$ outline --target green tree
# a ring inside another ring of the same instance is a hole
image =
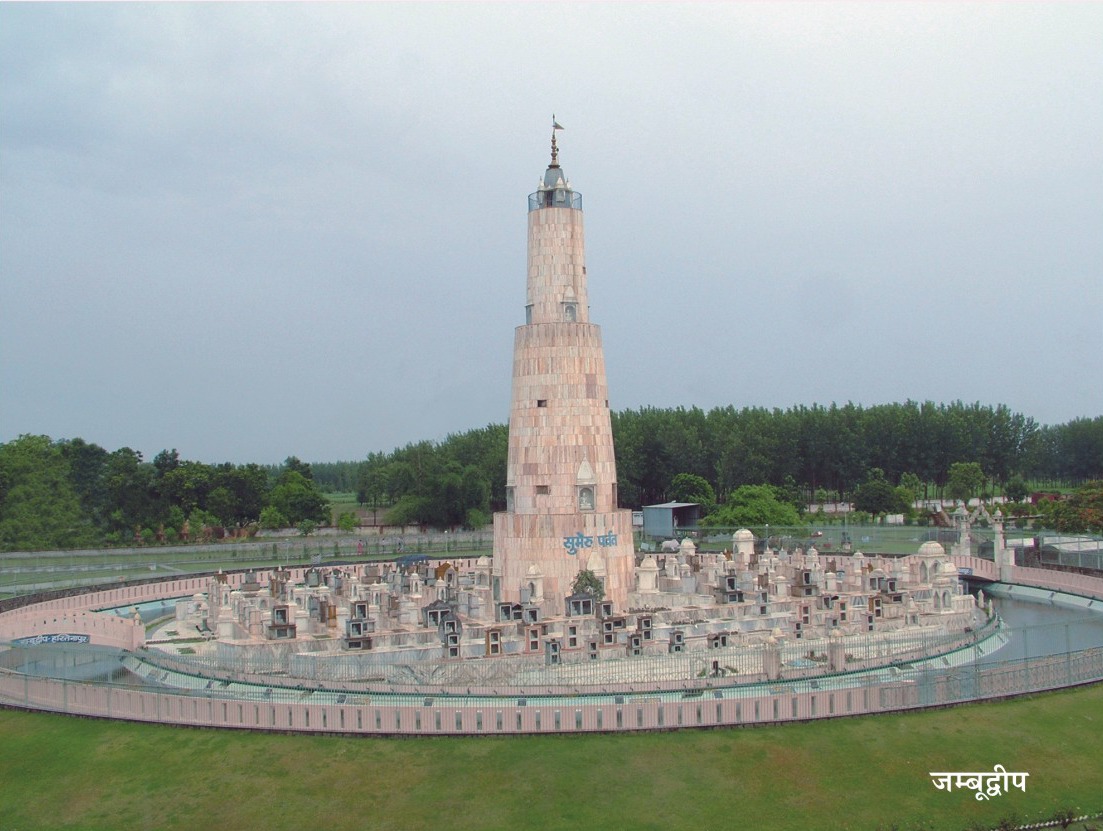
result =
[[[370,492],[385,494],[392,506],[386,517],[387,524],[428,525],[440,528],[452,528],[480,521],[490,510],[496,481],[500,481],[502,497],[504,502],[504,455],[498,456],[498,432],[489,428],[483,431],[476,431],[473,438],[450,437],[444,445],[420,442],[395,451],[389,461],[375,457],[361,467],[360,498],[367,499]],[[501,470],[488,471],[487,460],[501,460]]]
[[[384,467],[380,473],[382,480],[385,495],[389,504],[394,504],[403,496],[413,493],[418,484],[413,467],[408,461],[396,459]]]
[[[490,425],[462,434],[449,435],[439,449],[445,457],[460,464],[462,468],[474,467],[488,486],[489,504],[486,509],[503,510],[505,505],[505,478],[508,447],[508,428],[504,425]]]
[[[108,455],[103,473],[102,484],[111,513],[108,522],[110,530],[118,533],[124,539],[138,528],[157,524],[160,516],[154,490],[154,469],[151,464],[143,462],[141,453],[124,446]]]
[[[946,485],[946,492],[951,499],[966,502],[981,490],[986,479],[980,464],[975,462],[966,463],[960,462],[954,462],[950,467]]]
[[[170,531],[178,533],[182,530],[186,516],[180,507],[174,505],[169,507],[165,518],[166,534]]]
[[[874,515],[905,512],[910,507],[907,500],[906,490],[902,493],[888,481],[883,470],[879,468],[871,468],[868,472],[866,480],[854,492],[853,499],[855,510],[865,512]]]
[[[272,489],[269,501],[271,506],[276,508],[287,520],[289,524],[297,526],[304,520],[310,520],[316,523],[327,523],[330,518],[330,510],[328,502],[311,480],[306,478],[299,470],[289,469],[282,473],[276,486]]]
[[[1080,481],[1103,477],[1103,415],[1092,419],[1082,418],[1071,421],[1057,428],[1054,438],[1056,447],[1056,476],[1061,478]]]
[[[461,525],[466,515],[464,476],[464,472],[456,462],[450,462],[426,480],[418,490],[427,497],[425,504],[426,513],[419,519],[423,523],[442,528],[447,528]]]
[[[310,464],[301,462],[296,456],[290,456],[284,461],[283,470],[284,473],[295,472],[299,473],[306,479],[313,480],[313,471]]]
[[[237,508],[237,501],[233,493],[227,488],[221,486],[213,489],[208,495],[206,502],[206,509],[218,519],[220,526],[234,526]]]
[[[387,463],[387,457],[381,453],[369,454],[367,459],[359,464],[357,471],[357,500],[361,507],[370,503],[373,509],[378,507],[379,502],[386,494],[386,481],[384,470]]]
[[[1036,507],[1040,518],[1035,522],[1036,526],[1069,533],[1084,533],[1087,528],[1079,511],[1072,505],[1071,501],[1062,499],[1053,501],[1043,500]]]
[[[219,517],[212,513],[202,508],[195,508],[188,516],[188,521],[193,537],[198,538],[201,534],[203,528],[215,528],[221,526],[221,521]]]
[[[591,570],[583,569],[577,575],[572,584],[571,589],[573,594],[590,594],[593,598],[595,602],[599,602],[604,598],[605,592],[603,583]]]
[[[340,530],[347,533],[355,531],[359,526],[359,517],[353,512],[346,512],[341,514],[338,519],[337,526]]]
[[[1070,506],[1076,513],[1083,530],[1098,533],[1103,533],[1103,481],[1091,481],[1080,487],[1071,497],[1069,501]]]
[[[919,476],[909,471],[901,474],[899,481],[899,486],[904,489],[908,495],[908,500],[909,506],[923,497],[924,486]]]
[[[258,520],[261,512],[268,499],[268,478],[266,473],[259,465],[251,464],[238,467],[227,463],[214,469],[212,482],[214,488],[207,497],[207,506],[211,511],[219,514],[224,519],[224,524],[241,526]],[[218,496],[222,501],[217,510],[212,501],[219,490],[226,491]]]
[[[424,517],[429,516],[431,507],[428,499],[411,494],[406,494],[399,499],[386,514],[385,521],[387,525],[421,525],[424,521]]]
[[[668,496],[672,501],[701,504],[703,514],[709,513],[715,508],[716,502],[715,491],[710,483],[703,477],[689,473],[680,473],[674,477],[668,489]]]
[[[787,502],[793,506],[799,514],[803,513],[805,506],[805,500],[801,489],[792,475],[787,472],[783,477],[781,485],[775,487],[775,491],[779,499]]]
[[[1019,474],[1011,477],[1004,488],[1004,492],[1008,499],[1013,502],[1022,502],[1028,494],[1029,490],[1023,478]]]
[[[261,512],[259,521],[262,528],[269,530],[276,530],[291,526],[285,515],[277,508],[273,506],[266,506]]]
[[[463,525],[465,530],[480,530],[486,528],[492,524],[493,520],[491,513],[475,508],[468,508]]]
[[[3,497],[0,501],[0,550],[10,550],[77,547],[92,542],[95,532],[70,481],[69,466],[62,449],[46,436],[22,435],[13,441],[0,445],[0,479],[5,483]]]
[[[107,493],[103,485],[103,478],[109,453],[102,447],[79,438],[70,440],[57,443],[69,466],[69,478],[73,488],[80,500],[83,513],[101,532],[107,528],[107,519],[112,509],[109,505]]]
[[[701,525],[716,527],[761,527],[768,524],[774,526],[791,526],[800,524],[800,517],[795,507],[778,496],[776,489],[768,485],[744,485],[732,491],[728,496],[724,504],[702,519]]]
[[[163,450],[156,455],[152,463],[157,477],[162,478],[169,472],[177,468],[180,463],[179,454],[175,448],[171,450]]]
[[[208,495],[214,486],[215,472],[211,466],[199,462],[183,461],[164,471],[157,482],[157,488],[163,501],[170,505],[178,506],[186,515],[190,515],[196,508],[205,508]]]

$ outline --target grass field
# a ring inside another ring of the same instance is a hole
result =
[[[0,710],[0,830],[35,829],[270,829],[702,829],[959,829],[994,827],[1013,815],[1022,822],[1046,819],[1063,809],[1103,811],[1103,684],[1036,697],[890,716],[853,718],[773,727],[644,734],[478,738],[380,739],[275,735],[141,725]],[[934,789],[928,771],[989,771],[996,765],[1030,774],[1027,789],[977,802],[972,791]]]

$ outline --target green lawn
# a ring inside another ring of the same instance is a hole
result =
[[[1022,822],[1047,818],[1063,808],[1103,811],[1103,684],[1036,697],[885,717],[865,717],[772,727],[648,734],[451,739],[378,739],[276,735],[138,725],[0,710],[0,825],[1,829],[271,829],[670,829],[963,829],[996,825],[1014,813]],[[932,786],[928,770],[989,771],[997,762],[1010,771],[1029,771],[1027,790],[978,802],[970,791],[942,792]]]
[[[356,498],[356,492],[331,492],[323,495],[329,503],[334,522],[341,514],[355,512],[361,507]]]

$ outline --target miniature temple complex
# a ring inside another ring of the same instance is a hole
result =
[[[528,248],[525,321],[515,332],[504,511],[494,514],[493,555],[438,563],[423,557],[329,568],[279,569],[231,589],[222,574],[212,578],[208,595],[179,603],[178,614],[212,639],[201,647],[228,665],[309,678],[383,679],[392,684],[442,678],[513,678],[538,670],[547,684],[574,665],[616,669],[648,657],[708,654],[715,670],[777,679],[784,669],[772,648],[784,642],[839,672],[876,637],[885,663],[910,650],[906,636],[925,637],[950,649],[983,621],[974,598],[965,591],[951,560],[939,542],[924,542],[913,555],[898,557],[819,553],[813,546],[779,550],[745,530],[709,542],[720,551],[700,551],[688,537],[664,553],[635,552],[631,512],[620,508],[601,332],[590,320],[581,199],[561,170],[553,129],[551,161],[528,205]],[[574,592],[581,571],[591,571],[602,590]],[[495,662],[514,674],[498,677]],[[657,678],[666,671],[656,665],[647,671]],[[739,656],[757,650],[749,664]]]
[[[204,614],[218,652],[228,665],[249,666],[256,646],[267,645],[266,662],[279,653],[289,674],[307,677],[385,677],[395,681],[395,667],[421,664],[438,666],[509,656],[526,659],[533,667],[631,660],[645,656],[724,652],[786,642],[812,654],[828,652],[828,644],[874,637],[920,636],[949,644],[981,623],[974,598],[964,590],[955,567],[939,542],[922,543],[917,554],[902,557],[826,556],[813,549],[780,552],[758,545],[750,531],[737,531],[731,551],[699,554],[692,540],[684,539],[677,553],[641,555],[634,569],[627,611],[587,595],[568,595],[564,614],[541,617],[539,604],[494,602],[491,589],[492,565],[488,558],[405,567],[394,562],[307,569],[296,583],[283,568],[270,573],[266,586],[254,579],[233,590],[217,575],[206,598],[183,603],[181,615]],[[832,668],[845,669],[841,659]]]

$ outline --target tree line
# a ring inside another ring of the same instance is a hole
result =
[[[147,463],[139,452],[127,447],[112,451],[79,438],[55,441],[46,436],[24,435],[0,446],[0,550],[71,548],[191,540],[261,524],[273,527],[329,522],[329,503],[314,482],[311,466],[291,457],[278,469],[265,469],[258,465],[208,464],[180,459],[176,450],[164,450]]]
[[[1003,405],[914,403],[910,402],[864,407],[852,404],[767,410],[763,408],[665,409],[646,408],[613,414],[621,497],[628,505],[664,502],[674,475],[688,472],[708,480],[719,496],[742,485],[767,484],[782,487],[795,482],[810,497],[819,490],[841,500],[867,480],[870,469],[881,469],[886,479],[896,484],[904,474],[913,474],[924,484],[927,496],[941,495],[955,463],[978,463],[989,481],[1003,486],[1016,476],[1029,480],[1060,481],[1071,485],[1103,476],[1103,417],[1075,420],[1064,425],[1045,427]]]
[[[890,483],[918,481],[917,499],[947,495],[954,464],[977,464],[986,482],[1005,488],[1015,479],[1071,486],[1103,477],[1103,417],[1078,419],[1059,426],[1040,426],[1033,420],[1002,405],[907,403],[862,407],[855,404],[774,409],[725,407],[704,411],[698,408],[643,408],[612,413],[621,506],[630,508],[672,500],[674,478],[687,473],[705,480],[721,500],[739,486],[765,484],[798,492],[802,500],[849,498],[877,470]],[[421,442],[358,462],[315,465],[317,481],[324,488],[340,489],[337,483],[354,481],[361,503],[390,504],[411,493],[427,500],[438,469],[463,470],[485,482],[491,511],[504,507],[507,427],[494,425],[452,436],[439,443]]]
[[[1023,490],[1026,481],[1076,485],[1103,477],[1103,416],[1047,427],[1002,405],[908,402],[867,407],[852,404],[778,409],[750,408],[643,408],[612,413],[621,506],[631,508],[704,494],[714,509],[764,496],[738,489],[766,484],[795,508],[811,501],[858,499],[869,506],[899,504],[909,492],[921,498],[958,494],[977,478],[1007,491]],[[504,509],[508,428],[493,424],[435,441],[421,441],[358,461],[303,463],[293,457],[280,466],[209,464],[181,460],[175,450],[161,452],[149,463],[129,447],[111,452],[81,439],[55,441],[43,436],[25,436],[0,446],[0,548],[49,548],[132,542],[136,532],[141,538],[178,539],[187,520],[194,536],[200,527],[326,523],[330,517],[323,491],[355,491],[361,505],[385,509],[388,524],[482,527],[494,511]]]

